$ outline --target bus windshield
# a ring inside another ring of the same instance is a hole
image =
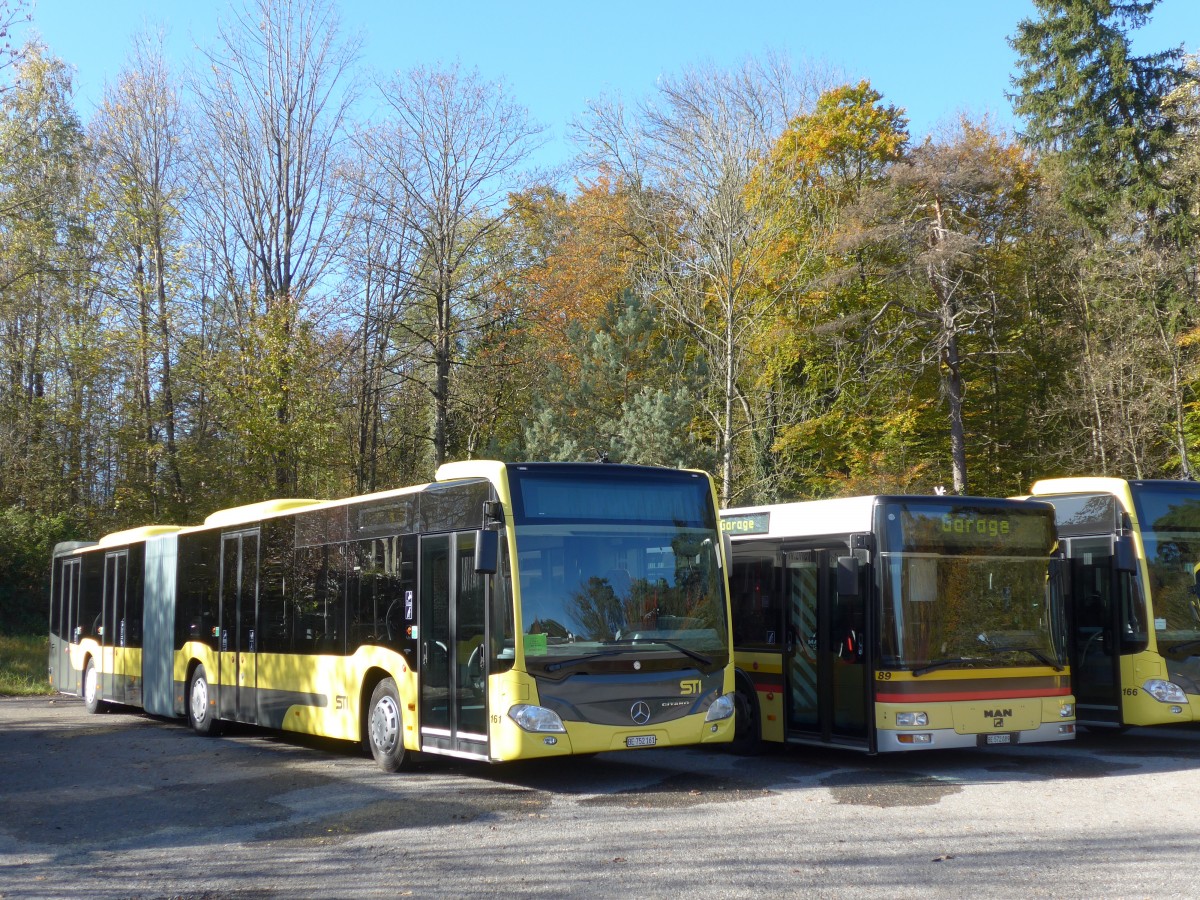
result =
[[[1181,659],[1200,654],[1200,597],[1197,592],[1197,574],[1200,570],[1200,487],[1190,483],[1151,485],[1134,483],[1133,489],[1150,581],[1150,595],[1153,606],[1153,623],[1160,651],[1169,659]]]
[[[1024,667],[1041,665],[1062,666],[1065,660],[1063,587],[1051,571],[1050,556],[1056,542],[1052,511],[1011,504],[976,505],[948,499],[944,501],[892,501],[882,509],[882,663],[887,667],[919,671],[944,666],[991,667]]]
[[[725,582],[719,563],[720,537],[709,480],[693,473],[615,466],[592,475],[533,465],[514,468],[510,475],[516,528],[522,640],[527,667],[554,672],[570,658],[572,673],[602,668],[607,660],[632,652],[647,655],[662,651],[674,665],[680,656],[707,672],[728,664]]]

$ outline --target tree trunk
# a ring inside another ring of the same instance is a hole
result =
[[[953,487],[956,494],[961,495],[967,493],[967,473],[965,447],[965,431],[963,417],[963,383],[956,335],[952,334],[948,338],[942,359],[943,371],[943,384],[949,407]]]
[[[173,392],[171,352],[171,334],[166,287],[165,254],[160,227],[154,245],[159,339],[162,415],[165,434],[165,457],[168,476],[177,498],[181,497],[183,488],[179,465],[176,441],[176,415]]]

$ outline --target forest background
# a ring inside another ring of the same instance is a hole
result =
[[[910,135],[905,112],[865,81],[843,82],[832,70],[770,54],[728,68],[700,64],[661,78],[638,102],[603,96],[578,113],[571,167],[548,173],[532,164],[545,133],[506,86],[460,64],[418,67],[366,84],[357,69],[359,45],[339,28],[337,7],[325,0],[246,0],[184,72],[169,66],[160,34],[144,32],[88,122],[74,108],[71,69],[44,44],[3,42],[30,13],[23,0],[0,2],[0,632],[42,632],[51,546],[149,522],[194,524],[214,510],[275,496],[336,497],[428,481],[441,461],[469,458],[592,460],[697,467],[713,471],[726,506],[885,491],[1023,494],[1035,478],[1066,473],[1191,479],[1200,442],[1197,279],[1200,242],[1200,64],[1177,47],[1136,55],[1129,36],[1150,18],[1159,0],[1034,0],[1035,16],[1014,22],[1011,97],[1020,135],[968,116],[924,139]],[[379,114],[361,122],[351,112],[366,93]]]

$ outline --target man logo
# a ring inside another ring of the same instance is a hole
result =
[[[651,713],[649,705],[643,701],[637,701],[631,708],[630,713],[632,721],[639,726],[647,724],[650,721]]]

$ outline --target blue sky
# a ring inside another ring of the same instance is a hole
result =
[[[631,102],[652,92],[656,79],[703,61],[731,67],[749,56],[775,51],[838,68],[848,78],[869,78],[888,102],[906,108],[916,137],[963,113],[987,114],[1004,127],[1014,127],[1006,94],[1015,59],[1005,40],[1034,8],[1029,0],[820,0],[713,2],[709,0],[610,0],[606,2],[410,2],[406,0],[341,0],[339,7],[346,30],[363,34],[365,70],[386,74],[414,66],[458,60],[489,78],[505,79],[514,95],[549,130],[548,163],[564,161],[571,149],[565,138],[568,123],[584,111],[589,98],[616,92]],[[85,121],[123,64],[130,36],[149,22],[168,27],[168,51],[180,66],[195,55],[194,45],[211,45],[217,18],[228,15],[227,0],[26,0],[33,12],[33,24],[53,53],[77,69],[77,105]],[[1150,25],[1135,34],[1135,48],[1141,53],[1181,44],[1190,52],[1200,51],[1200,0],[1162,0]]]

